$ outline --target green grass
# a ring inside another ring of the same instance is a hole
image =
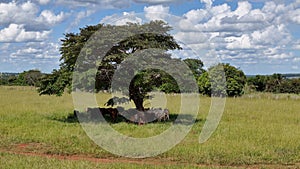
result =
[[[276,95],[263,93],[247,95],[240,98],[228,98],[223,116],[218,128],[207,142],[203,144],[198,143],[199,136],[210,105],[210,98],[201,97],[198,121],[184,140],[168,152],[149,159],[174,162],[178,164],[178,169],[183,164],[190,164],[189,168],[193,168],[193,165],[200,164],[217,166],[222,165],[229,166],[262,164],[283,165],[288,164],[295,165],[300,163],[300,104],[298,95]],[[91,141],[78,123],[65,122],[68,115],[72,113],[73,107],[71,95],[65,93],[62,97],[50,96],[39,96],[33,88],[25,87],[10,87],[0,86],[0,151],[19,151],[18,144],[30,144],[23,151],[48,154],[71,155],[83,155],[91,157],[121,159],[99,147]],[[7,168],[29,168],[33,163],[35,168],[40,168],[44,166],[48,168],[121,168],[154,168],[150,165],[134,164],[102,164],[84,161],[73,161],[53,159],[38,157],[29,157],[22,155],[14,155],[7,153],[0,153],[0,166]],[[158,123],[139,126],[132,124],[122,123],[112,124],[113,128],[127,135],[137,137],[145,137],[155,135],[170,127],[171,123]],[[178,112],[180,104],[179,96],[167,95],[168,101],[167,106],[173,114]],[[97,97],[101,106],[110,95],[100,93]],[[177,167],[173,165],[166,166],[161,165],[156,168]]]

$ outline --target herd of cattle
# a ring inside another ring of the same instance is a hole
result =
[[[103,117],[110,117],[111,121],[115,123],[120,118],[128,122],[135,123],[140,125],[148,123],[157,121],[159,122],[164,121],[164,122],[170,119],[169,113],[170,114],[168,109],[155,108],[147,109],[144,111],[139,111],[135,109],[131,109],[125,110],[124,109],[120,107],[116,108],[103,108],[97,107],[99,108],[87,108],[86,113],[87,111],[88,118],[94,120],[94,119],[98,119],[101,117],[98,115],[102,114]],[[78,111],[74,111],[75,115],[80,113]]]

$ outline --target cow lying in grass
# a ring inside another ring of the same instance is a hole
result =
[[[131,109],[125,110],[124,109],[119,107],[117,108],[101,108],[99,107],[95,108],[87,108],[87,112],[90,119],[94,120],[99,119],[100,112],[103,116],[103,117],[108,116],[109,116],[111,120],[114,124],[117,120],[119,114],[120,115],[128,122],[132,122],[140,125],[156,121],[160,122],[169,120],[169,110],[167,109],[155,108],[147,109],[144,111],[139,111],[135,109]]]
[[[131,122],[139,124],[139,125],[156,121],[160,122],[169,120],[169,110],[167,109],[162,110],[161,108],[154,108],[144,111],[139,111],[135,109],[131,109],[120,112],[119,114],[125,118],[129,122]]]
[[[150,117],[150,120],[154,115],[155,120],[159,121],[157,122],[165,121],[169,120],[169,110],[167,109],[162,110],[161,108],[157,108],[159,109],[155,108],[155,109],[153,108],[151,109],[150,109],[145,112],[146,116]]]
[[[97,119],[100,112],[103,116],[104,117],[108,115],[111,119],[112,122],[116,122],[118,115],[118,110],[114,108],[101,108],[97,107],[99,108],[87,108],[87,112],[90,116],[91,119]]]

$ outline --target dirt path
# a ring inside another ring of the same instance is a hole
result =
[[[150,158],[152,159],[140,159],[118,158],[101,158],[89,157],[85,155],[63,155],[47,154],[43,153],[31,152],[26,150],[26,147],[30,146],[30,144],[19,144],[12,150],[10,150],[0,149],[0,152],[3,153],[11,154],[28,156],[35,157],[40,157],[45,158],[62,160],[81,161],[86,161],[98,163],[107,163],[105,164],[113,163],[136,164],[163,165],[176,165],[201,167],[224,168],[241,168],[245,169],[246,168],[250,169],[271,168],[280,169],[284,168],[288,168],[293,169],[300,168],[300,164],[291,165],[273,164],[265,164],[243,165],[221,165],[215,164],[211,165],[207,164],[196,164],[180,162],[175,162],[170,160],[162,159],[164,160]]]

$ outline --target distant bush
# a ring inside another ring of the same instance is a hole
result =
[[[258,75],[254,77],[251,77],[247,79],[248,85],[252,87],[254,89],[259,92],[263,92],[280,93],[292,93],[299,94],[300,92],[300,78],[289,79],[280,74],[274,74],[270,76],[266,76]]]
[[[200,93],[207,95],[225,95],[231,97],[237,96],[241,96],[244,92],[244,88],[246,83],[246,77],[243,71],[228,64],[219,64],[217,65],[212,67],[207,70],[209,71],[204,73],[199,77],[198,81],[199,89]],[[224,81],[225,79],[223,76],[227,77],[226,78],[226,82]]]

